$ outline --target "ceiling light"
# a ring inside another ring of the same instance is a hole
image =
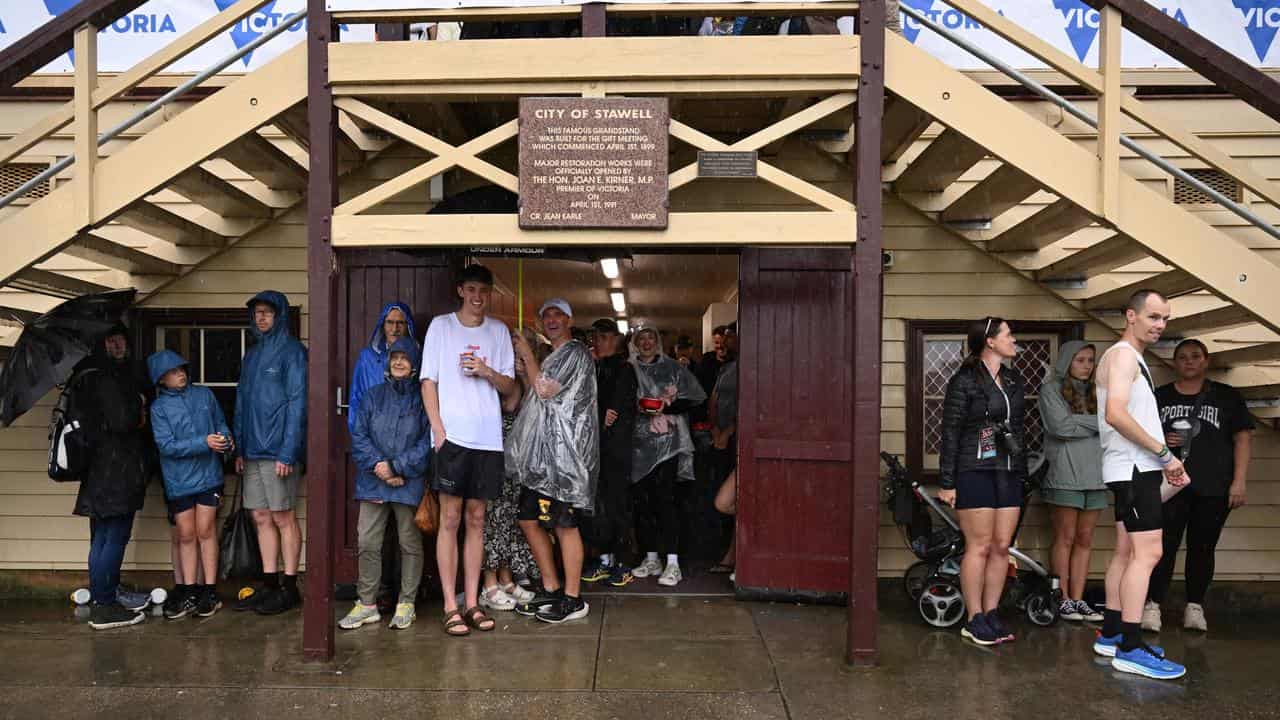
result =
[[[614,310],[620,313],[625,312],[626,308],[625,298],[623,292],[610,292],[610,297]]]
[[[616,323],[620,333],[624,335],[628,334],[629,328],[628,321],[624,319],[618,319]]]
[[[608,279],[616,279],[619,275],[619,268],[617,259],[609,258],[605,258],[600,260],[601,269],[604,275]]]

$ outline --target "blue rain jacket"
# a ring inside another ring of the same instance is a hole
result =
[[[246,303],[249,309],[250,329],[258,341],[243,357],[233,422],[237,455],[250,460],[274,460],[290,466],[296,465],[305,459],[307,366],[307,350],[289,331],[289,308],[286,296],[276,291],[265,290]],[[261,333],[253,323],[253,305],[258,302],[270,303],[276,310],[275,322],[267,333]]]
[[[222,433],[231,435],[220,406],[211,391],[204,386],[189,385],[178,391],[158,386],[156,400],[150,408],[151,426],[159,453],[166,497],[175,498],[204,493],[224,485],[222,458],[207,446],[206,437],[211,434]],[[149,376],[153,384],[159,385],[160,378],[169,370],[189,364],[174,351],[162,350],[150,356],[147,362]]]
[[[426,473],[432,446],[429,421],[425,413],[418,382],[418,371],[420,367],[420,351],[414,339],[406,337],[397,340],[386,355],[384,382],[369,389],[356,413],[352,439],[353,457],[359,472],[356,482],[355,500],[391,502],[417,506],[424,495]],[[403,352],[409,355],[414,371],[405,379],[391,379],[389,370],[390,352]],[[402,487],[390,487],[374,473],[375,464],[388,460],[394,473],[404,478],[406,482]]]
[[[397,301],[388,303],[383,307],[367,347],[361,349],[354,367],[349,393],[348,424],[349,431],[354,432],[356,414],[362,398],[369,389],[382,383],[385,377],[387,357],[386,340],[383,327],[387,316],[392,309],[398,309],[403,313],[407,321],[408,337],[418,339],[412,313],[406,304]]]

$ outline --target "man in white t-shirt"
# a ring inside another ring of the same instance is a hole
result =
[[[424,405],[431,424],[434,454],[434,470],[431,488],[439,493],[440,521],[436,551],[444,603],[445,633],[461,636],[472,630],[491,631],[496,623],[478,606],[478,589],[481,572],[486,503],[501,494],[504,470],[500,395],[514,391],[514,355],[510,332],[502,322],[486,316],[493,288],[493,273],[479,264],[465,267],[458,276],[457,292],[462,302],[458,311],[433,318],[423,344],[421,382]],[[457,531],[465,515],[465,537],[463,556],[465,610],[459,611],[455,595],[458,564]]]

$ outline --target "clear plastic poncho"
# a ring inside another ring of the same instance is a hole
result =
[[[651,415],[641,413],[637,416],[634,429],[632,483],[641,481],[663,462],[679,455],[677,479],[681,481],[694,481],[694,449],[687,413]],[[691,401],[695,405],[706,400],[707,394],[691,371],[662,352],[661,335],[657,336],[658,354],[652,362],[643,362],[635,342],[643,332],[657,332],[649,329],[637,332],[632,341],[632,362],[636,369],[638,388],[638,398],[661,398],[669,404],[679,400]]]
[[[540,373],[526,396],[505,443],[505,470],[519,485],[587,512],[593,509],[599,466],[597,391],[594,361],[587,347],[574,339],[554,351],[541,363]]]

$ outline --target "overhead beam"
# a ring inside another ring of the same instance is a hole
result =
[[[1247,310],[1236,305],[1225,306],[1181,317],[1175,316],[1166,324],[1165,335],[1171,337],[1193,337],[1200,334],[1227,330],[1255,323],[1256,319]]]
[[[994,252],[1029,251],[1042,249],[1092,224],[1094,219],[1070,200],[1061,198],[988,241],[987,250]]]
[[[943,211],[940,217],[945,222],[980,220],[990,220],[1020,204],[1041,189],[1031,177],[1014,165],[1003,164],[976,184]]]
[[[1211,366],[1217,368],[1224,368],[1268,362],[1280,361],[1280,342],[1270,342],[1224,351],[1213,352],[1210,357]]]
[[[141,200],[136,202],[116,218],[119,223],[179,246],[220,246],[225,244],[226,237],[215,232],[164,207],[145,200]]]
[[[240,217],[263,218],[271,217],[271,208],[230,182],[196,165],[174,178],[167,187],[192,201],[220,215],[227,217]]]
[[[1147,253],[1139,244],[1128,238],[1117,234],[1035,271],[1035,276],[1038,281],[1077,279],[1086,279],[1104,274],[1147,257]]]
[[[947,128],[914,159],[893,184],[895,192],[903,193],[920,192],[940,192],[951,185],[987,155],[986,150],[951,128]]]
[[[128,246],[121,244],[91,233],[81,233],[73,243],[65,247],[62,252],[73,257],[132,274],[145,274],[175,276],[181,272],[182,266]]]
[[[305,191],[307,186],[307,171],[286,153],[256,132],[250,132],[226,146],[217,154],[249,175],[275,190]]]
[[[1092,311],[1105,310],[1114,310],[1124,307],[1134,292],[1143,289],[1154,290],[1167,297],[1173,297],[1195,291],[1203,288],[1203,283],[1184,270],[1175,269],[1133,282],[1085,299],[1083,303],[1085,309]]]
[[[60,298],[73,298],[82,295],[103,292],[116,288],[36,268],[26,268],[8,282],[7,287]]]

